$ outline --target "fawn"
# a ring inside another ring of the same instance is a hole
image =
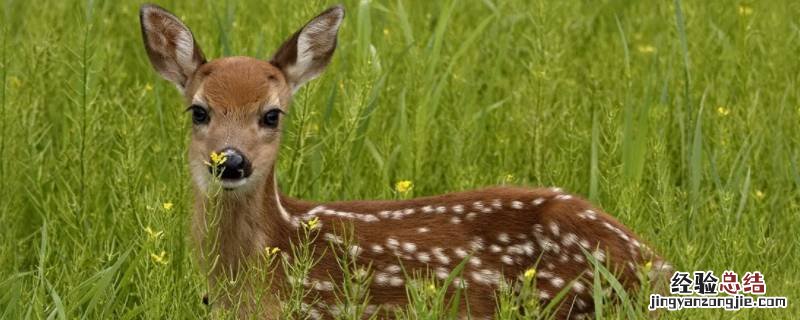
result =
[[[495,292],[501,284],[521,279],[526,270],[535,268],[536,291],[541,302],[548,302],[564,289],[566,293],[556,310],[557,318],[574,318],[591,314],[593,272],[589,257],[609,267],[626,289],[636,289],[643,282],[639,272],[650,261],[654,280],[672,268],[617,220],[579,198],[557,188],[539,189],[500,187],[399,201],[354,201],[323,203],[294,199],[279,192],[274,170],[280,142],[282,124],[293,95],[304,83],[317,77],[329,63],[336,47],[338,30],[344,18],[344,10],[340,5],[329,8],[311,20],[285,41],[269,61],[246,57],[228,57],[207,61],[190,30],[174,15],[156,5],[143,5],[140,11],[141,28],[146,51],[153,66],[160,75],[175,84],[183,94],[193,122],[189,152],[189,164],[195,187],[196,200],[191,233],[197,246],[202,247],[211,232],[216,232],[215,261],[209,273],[210,285],[247,267],[247,262],[264,254],[265,248],[279,248],[285,255],[298,240],[298,230],[304,222],[314,219],[319,223],[319,235],[312,244],[321,254],[333,243],[342,243],[342,236],[334,231],[337,222],[351,225],[354,243],[348,249],[358,260],[370,265],[373,272],[369,285],[370,304],[365,313],[388,312],[407,303],[404,273],[423,272],[440,279],[446,279],[456,266],[463,262],[463,270],[451,284],[464,290],[466,298],[461,301],[461,317],[492,318],[496,308]],[[332,254],[322,254],[303,282],[319,301],[305,306],[310,318],[331,318],[341,311],[333,307],[335,284],[343,279]],[[220,153],[224,158],[217,176],[222,187],[219,196],[218,228],[210,232],[206,227],[209,183],[216,175],[209,170],[209,154]],[[281,305],[275,297],[258,299],[267,312],[259,317],[276,317]],[[216,305],[230,305],[221,297],[211,297]],[[245,295],[252,291],[243,286],[238,294]],[[245,307],[242,315],[253,316]]]

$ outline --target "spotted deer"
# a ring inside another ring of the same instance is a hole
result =
[[[348,250],[361,262],[372,267],[369,313],[401,307],[407,302],[405,274],[419,271],[444,280],[462,262],[464,267],[451,284],[463,289],[466,299],[461,300],[461,316],[479,319],[493,317],[497,303],[495,295],[499,286],[519,280],[526,271],[535,268],[535,292],[544,304],[564,290],[565,294],[557,310],[557,318],[573,318],[592,313],[593,261],[604,263],[627,289],[635,290],[641,283],[640,270],[650,262],[656,272],[669,269],[669,265],[656,255],[632,232],[615,219],[582,199],[557,188],[539,188],[499,187],[398,201],[347,201],[323,203],[292,198],[279,192],[275,169],[284,117],[290,108],[293,93],[320,74],[330,62],[337,44],[337,35],[345,10],[340,6],[329,8],[311,20],[285,41],[268,61],[238,56],[207,61],[193,34],[179,18],[156,5],[143,5],[139,13],[146,52],[155,70],[183,93],[193,123],[188,158],[196,196],[191,234],[199,248],[207,238],[209,182],[216,178],[209,169],[211,152],[224,155],[219,177],[222,189],[219,199],[216,261],[208,275],[212,287],[224,269],[236,273],[249,260],[264,254],[266,248],[278,248],[284,253],[291,253],[291,245],[299,241],[298,229],[312,219],[318,222],[318,236],[312,245],[321,253],[332,244],[342,242],[342,235],[335,233],[338,222],[351,226],[354,243]],[[337,311],[333,306],[334,288],[343,277],[332,254],[322,255],[303,282],[320,302],[306,306],[310,318],[332,318]],[[269,306],[265,318],[276,317],[280,305],[273,296],[260,302]],[[213,304],[226,305],[212,297]]]

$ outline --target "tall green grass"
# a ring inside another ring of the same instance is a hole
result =
[[[293,196],[321,200],[398,197],[392,189],[397,180],[411,180],[413,197],[499,184],[538,186],[557,185],[586,196],[630,226],[681,270],[760,271],[766,275],[769,295],[790,297],[787,310],[687,310],[660,314],[668,318],[790,318],[797,315],[800,217],[800,58],[800,4],[793,1],[616,1],[566,2],[514,0],[372,1],[344,1],[348,13],[340,33],[340,46],[326,74],[297,93],[285,134],[278,168],[280,186]],[[19,1],[5,0],[0,7],[0,226],[0,318],[201,318],[210,313],[199,301],[207,289],[204,275],[194,261],[187,228],[192,199],[185,154],[189,125],[176,89],[152,72],[141,45],[136,1]],[[159,2],[186,20],[209,58],[232,54],[268,58],[283,40],[332,1],[272,1]],[[447,316],[446,302],[427,293],[424,278],[408,288],[414,304],[399,314],[411,318],[426,318],[414,309]],[[630,294],[628,304],[611,304],[598,293],[596,307],[602,318],[646,317],[646,300]],[[513,319],[514,292],[499,293],[499,314]],[[343,304],[358,308],[358,291],[345,285]]]

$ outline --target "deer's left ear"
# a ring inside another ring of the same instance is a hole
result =
[[[269,62],[282,70],[293,92],[300,88],[303,84],[321,74],[330,61],[336,47],[339,27],[344,17],[344,8],[340,6],[334,6],[321,13],[299,30],[280,47]]]

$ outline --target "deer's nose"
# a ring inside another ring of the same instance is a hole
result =
[[[225,159],[222,163],[217,166],[217,173],[220,177],[222,179],[236,180],[246,178],[250,176],[252,172],[252,166],[245,156],[238,150],[234,148],[225,148],[219,152]],[[214,171],[214,166],[209,166],[209,170],[213,175]]]

